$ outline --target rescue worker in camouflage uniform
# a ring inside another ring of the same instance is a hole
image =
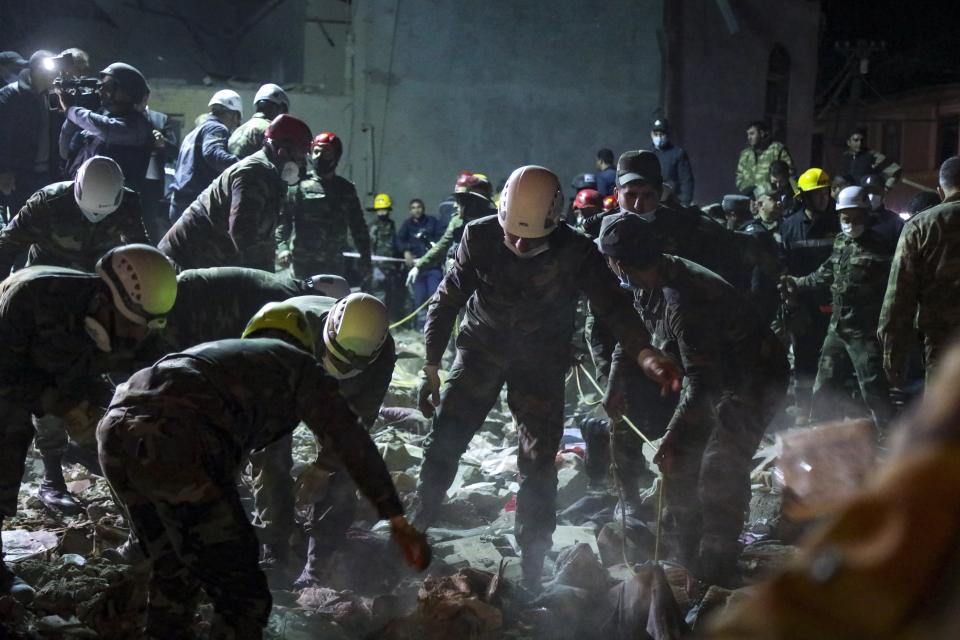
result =
[[[375,196],[372,210],[377,218],[369,229],[371,253],[382,258],[400,258],[401,254],[397,241],[396,225],[391,217],[392,209],[392,200],[388,193],[380,193]],[[370,285],[371,291],[383,301],[393,318],[398,318],[403,315],[402,302],[404,292],[399,282],[400,270],[399,262],[387,261],[379,261],[373,266]]]
[[[262,149],[266,130],[272,120],[278,116],[289,112],[289,98],[282,88],[275,84],[269,83],[260,87],[254,97],[255,112],[249,120],[235,129],[230,135],[227,147],[230,154],[242,159]]]
[[[878,334],[883,345],[884,367],[891,385],[902,389],[912,342],[918,328],[923,337],[924,363],[928,380],[960,323],[960,297],[957,293],[960,280],[960,157],[952,156],[940,166],[938,190],[943,200],[942,204],[917,214],[907,222],[898,242],[882,307]]]
[[[563,198],[558,177],[544,167],[524,166],[512,172],[501,195],[498,216],[483,217],[466,225],[453,267],[447,273],[429,309],[425,331],[426,361],[417,393],[421,411],[430,418],[439,404],[427,444],[418,484],[419,511],[414,522],[423,529],[434,522],[468,444],[507,385],[507,402],[518,427],[520,488],[517,495],[516,538],[521,548],[524,585],[538,590],[544,561],[555,527],[557,481],[555,459],[563,429],[565,375],[570,365],[574,318],[580,294],[586,295],[597,315],[610,326],[626,350],[650,376],[667,389],[679,389],[679,373],[672,360],[650,346],[650,336],[590,240],[561,221]],[[438,368],[460,310],[466,308],[457,339],[456,357],[441,397]]]
[[[740,550],[738,540],[749,504],[751,461],[766,428],[784,399],[790,372],[784,348],[766,324],[735,289],[712,272],[688,260],[663,254],[656,235],[642,219],[628,213],[605,218],[598,245],[623,286],[634,291],[634,304],[658,347],[673,345],[686,378],[678,401],[665,397],[637,372],[633,357],[625,357],[622,343],[616,350],[604,407],[615,424],[626,414],[650,438],[664,437],[654,459],[664,475],[665,522],[674,545],[673,552],[683,565],[705,584],[736,587],[736,565]],[[640,437],[623,429],[614,431],[613,445],[616,472],[623,485],[632,483],[645,466]]]
[[[880,221],[869,214],[868,196],[862,187],[852,186],[840,192],[836,205],[842,232],[836,236],[832,256],[814,272],[801,278],[783,276],[785,298],[804,291],[830,288],[832,298],[832,311],[828,331],[820,351],[820,358],[812,395],[811,420],[821,422],[844,418],[836,400],[842,395],[851,365],[858,381],[862,398],[878,429],[884,430],[893,413],[888,384],[883,368],[883,357],[877,334],[878,322],[895,246],[886,235],[874,230]]]
[[[738,162],[735,181],[736,189],[745,195],[754,196],[757,189],[765,190],[765,185],[769,185],[769,172],[771,163],[778,160],[785,162],[792,171],[793,164],[792,157],[782,142],[770,140],[770,126],[762,121],[755,121],[748,126],[747,133],[747,147],[742,150]]]
[[[493,204],[493,192],[491,184],[485,175],[471,172],[462,172],[457,179],[453,196],[455,203],[455,210],[443,235],[424,255],[417,259],[407,276],[406,285],[412,286],[419,274],[428,269],[438,267],[445,271],[447,261],[455,256],[462,236],[465,224],[473,220],[496,213],[496,208]]]
[[[20,255],[27,254],[27,265],[44,265],[64,267],[92,273],[98,261],[107,251],[121,244],[148,242],[142,219],[139,196],[133,191],[124,187],[124,178],[119,166],[114,160],[96,155],[81,166],[75,180],[49,185],[31,196],[18,214],[0,232],[0,273],[7,274]],[[71,446],[61,420],[55,416],[35,416],[36,443],[45,467],[44,479],[39,490],[39,497],[45,505],[56,512],[75,514],[81,511],[81,506],[67,490],[61,467],[64,456]]]
[[[272,272],[275,268],[275,253],[274,236],[279,211],[288,186],[298,183],[312,136],[306,123],[292,116],[284,114],[277,117],[267,129],[263,148],[228,168],[206,188],[175,223],[157,246],[182,269],[218,266],[243,266]]]
[[[367,428],[373,427],[391,380],[396,360],[395,343],[388,330],[387,311],[382,302],[368,294],[356,293],[339,300],[317,296],[302,296],[289,299],[281,304],[295,306],[307,319],[314,335],[323,337],[314,341],[314,356],[322,362],[327,374],[338,380],[340,394]],[[290,548],[290,537],[295,526],[292,445],[292,438],[289,434],[263,450],[251,455],[256,516],[254,520],[263,549],[263,568],[275,570],[278,581],[285,582]],[[324,501],[311,507],[307,531],[309,538],[308,558],[295,587],[319,586],[325,561],[342,542],[356,512],[356,487],[335,457],[331,456],[329,442],[320,440],[321,450],[315,465],[330,478]],[[260,313],[270,313],[272,307],[268,304]],[[255,327],[259,320],[254,317],[249,326]]]
[[[54,415],[62,417],[73,434],[87,435],[94,417],[108,401],[112,390],[102,374],[117,370],[151,330],[161,328],[177,294],[174,267],[153,246],[127,245],[109,251],[96,265],[96,273],[86,273],[59,267],[35,266],[18,271],[0,284],[0,339],[5,347],[0,354],[0,461],[0,519],[16,516],[17,500],[28,449],[34,434],[31,415]],[[33,592],[0,561],[0,592],[27,599]]]
[[[76,180],[51,184],[32,195],[21,210],[0,232],[0,274],[7,275],[21,254],[27,253],[27,265],[43,265],[58,266],[91,272],[104,253],[115,246],[128,243],[147,243],[139,197],[136,192],[124,187],[124,177],[117,162],[102,156],[94,156],[80,167]]]
[[[237,493],[236,478],[249,452],[262,448],[293,431],[302,419],[317,436],[325,439],[382,518],[390,520],[392,534],[410,564],[422,571],[430,561],[425,537],[408,524],[388,472],[373,442],[338,391],[337,385],[312,354],[314,339],[304,318],[293,309],[280,307],[248,333],[248,338],[209,342],[165,358],[135,374],[119,388],[97,430],[101,465],[112,488],[125,507],[144,552],[152,560],[145,637],[167,640],[189,637],[201,587],[213,603],[212,638],[262,639],[271,607],[271,597],[264,574],[258,569],[258,541]]]
[[[371,274],[369,232],[355,187],[350,181],[335,173],[343,152],[343,143],[337,135],[331,132],[322,132],[312,140],[310,152],[310,165],[306,178],[288,191],[276,230],[277,260],[281,267],[290,266],[296,278],[318,273],[345,275],[347,271],[346,258],[341,254],[348,245],[347,231],[360,257],[357,275],[360,283]]]

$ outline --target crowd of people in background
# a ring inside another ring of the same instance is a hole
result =
[[[427,357],[417,396],[424,415],[435,416],[421,477],[414,526],[432,526],[461,455],[505,385],[521,439],[517,528],[526,585],[536,588],[555,523],[556,470],[552,467],[563,419],[563,379],[570,365],[574,326],[587,326],[584,340],[604,390],[608,421],[595,438],[613,438],[622,514],[639,511],[644,463],[640,439],[624,427],[623,415],[663,442],[655,458],[665,476],[670,551],[706,583],[733,587],[752,456],[767,427],[865,415],[883,436],[903,397],[921,388],[958,323],[960,157],[946,159],[939,171],[939,194],[920,193],[906,212],[891,212],[884,199],[902,173],[894,160],[868,148],[864,129],[851,131],[839,173],[802,165],[762,120],[749,123],[729,194],[711,206],[695,204],[694,168],[664,117],[652,121],[647,140],[621,141],[635,151],[598,150],[593,169],[574,177],[567,198],[556,174],[540,166],[521,167],[495,187],[478,157],[470,171],[450,172],[451,198],[436,206],[414,197],[397,217],[389,193],[376,194],[365,215],[356,187],[336,172],[345,149],[340,135],[297,117],[297,106],[279,85],[263,84],[249,107],[231,88],[212,93],[206,113],[177,141],[169,116],[149,108],[150,84],[135,67],[119,61],[103,67],[92,85],[81,82],[92,67],[85,52],[0,53],[6,84],[0,91],[0,204],[8,215],[0,235],[0,261],[7,279],[0,291],[0,330],[5,342],[29,331],[4,313],[35,313],[6,304],[43,274],[57,285],[30,299],[66,306],[71,283],[88,288],[75,311],[40,314],[31,331],[50,331],[57,318],[75,317],[77,329],[116,361],[169,321],[171,337],[182,330],[170,290],[227,276],[245,281],[226,308],[257,287],[274,287],[278,300],[321,292],[337,301],[322,310],[323,327],[309,334],[310,314],[293,307],[264,308],[245,331],[252,343],[217,342],[143,370],[117,396],[98,433],[101,461],[150,553],[169,558],[171,542],[150,526],[185,516],[147,509],[162,502],[154,486],[138,485],[136,473],[156,473],[128,434],[136,431],[126,413],[141,411],[175,433],[153,394],[178,413],[222,402],[222,392],[257,414],[255,375],[242,376],[242,352],[257,364],[267,386],[257,391],[291,409],[276,420],[335,421],[331,447],[385,519],[414,566],[424,566],[424,541],[405,519],[390,481],[364,433],[344,427],[349,418],[376,416],[389,375],[365,384],[367,412],[335,402],[337,379],[343,394],[393,355],[389,321],[424,331]],[[20,476],[34,428],[46,469],[40,498],[55,509],[77,509],[60,469],[71,449],[52,399],[15,378],[44,358],[0,360],[0,404],[20,421],[1,438],[0,517],[15,515]],[[255,564],[229,587],[252,584],[251,591],[216,595],[235,628],[245,620],[264,624],[263,597]],[[212,522],[241,528],[244,545],[253,537],[215,497],[234,503],[234,494],[217,492],[191,527]],[[330,375],[320,380],[303,373],[307,356],[269,341],[280,333],[316,355]],[[309,383],[323,389],[331,415],[280,388]],[[290,435],[276,432],[223,445],[227,458]],[[211,588],[231,581],[209,557],[192,566]],[[460,313],[456,355],[442,395],[439,376]],[[185,406],[171,391],[221,379]],[[375,326],[377,338],[347,343],[352,326]],[[155,587],[168,595],[178,587],[173,575],[157,574]],[[217,563],[248,552],[241,546],[217,548]],[[184,612],[155,608],[154,619],[174,624]],[[253,462],[268,470],[284,467],[282,453]],[[257,303],[233,333],[203,338],[238,338]],[[281,536],[263,561],[283,555]],[[43,354],[50,359],[76,355],[68,350]],[[53,366],[58,380],[77,372]],[[66,269],[55,273],[35,270],[41,264]],[[176,352],[170,343],[151,355]]]

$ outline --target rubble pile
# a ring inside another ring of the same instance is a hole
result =
[[[611,481],[604,488],[590,485],[576,426],[581,418],[602,415],[595,396],[582,396],[574,389],[567,415],[565,450],[557,455],[559,522],[545,567],[543,591],[531,594],[520,586],[519,548],[513,534],[517,484],[517,432],[506,406],[495,407],[464,456],[437,525],[429,531],[434,560],[426,575],[413,574],[394,551],[387,529],[364,504],[343,546],[328,560],[329,583],[297,591],[274,591],[274,606],[264,637],[279,640],[315,638],[381,638],[395,640],[419,638],[680,638],[700,627],[705,616],[744,596],[742,592],[710,588],[705,594],[690,592],[686,570],[674,564],[653,561],[657,545],[657,481],[644,497],[642,520],[614,518],[617,490]],[[18,573],[37,588],[37,598],[25,608],[9,598],[0,598],[0,638],[128,638],[144,611],[146,568],[114,564],[101,554],[126,539],[126,523],[112,502],[105,482],[75,466],[67,468],[71,488],[86,506],[86,512],[76,517],[53,517],[34,497],[41,472],[37,459],[30,458],[21,497],[22,512],[4,533],[4,546]],[[429,421],[414,407],[413,393],[423,356],[422,337],[401,331],[397,337],[399,358],[394,380],[372,435],[405,502],[415,491]],[[782,498],[771,470],[778,454],[772,444],[761,449],[753,476],[754,494],[741,567],[748,582],[791,558],[795,533],[782,513]],[[311,434],[302,427],[294,435],[295,476],[300,474],[316,456],[317,446]],[[197,620],[198,634],[204,631],[209,611],[202,608]]]

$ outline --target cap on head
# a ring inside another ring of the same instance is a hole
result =
[[[797,181],[798,189],[802,192],[808,192],[830,187],[831,181],[830,177],[823,169],[817,168],[811,168],[801,174]]]
[[[868,194],[883,194],[885,191],[885,181],[883,177],[877,174],[867,174],[861,178],[860,185],[865,189]]]
[[[578,191],[585,189],[597,189],[597,182],[595,174],[591,173],[584,173],[582,174],[578,174],[573,180],[571,184],[572,188]]]
[[[651,132],[661,132],[665,133],[669,132],[669,121],[665,118],[659,118],[654,120],[651,127]]]
[[[749,197],[738,194],[730,194],[723,197],[721,204],[723,210],[726,214],[745,215],[750,215],[750,205],[751,201]]]
[[[243,110],[241,97],[237,92],[229,89],[222,89],[213,94],[207,106],[219,105],[228,110],[237,112],[243,118]]]
[[[858,186],[851,186],[845,188],[838,193],[835,210],[839,211],[845,209],[860,208],[869,209],[868,192],[865,188]]]
[[[166,316],[172,308],[176,299],[177,283],[175,269],[166,256],[153,246],[140,244],[131,244],[115,247],[102,256],[96,266],[96,271],[106,283],[111,294],[114,305],[123,316],[136,324],[153,328],[162,328],[166,323]]]
[[[101,77],[108,75],[112,76],[120,87],[127,93],[133,103],[141,102],[150,92],[150,88],[141,72],[131,65],[121,62],[116,62],[109,65],[98,74]]]
[[[600,210],[603,205],[603,199],[599,192],[593,189],[582,189],[577,194],[572,205],[572,209],[596,208],[594,209]]]
[[[290,104],[288,96],[282,88],[275,84],[269,83],[261,86],[256,93],[254,97],[254,105],[262,101],[267,101],[284,107],[288,109]]]
[[[102,220],[119,208],[123,195],[124,177],[121,169],[114,159],[103,156],[93,156],[84,162],[78,170],[74,183],[74,198],[83,215],[92,223],[96,223]]]
[[[275,150],[286,149],[296,155],[306,155],[310,148],[313,138],[312,134],[308,125],[298,118],[288,114],[281,114],[272,120],[265,131],[264,139],[270,143]]]
[[[282,332],[290,336],[304,349],[313,355],[316,341],[310,325],[304,313],[296,306],[286,301],[266,303],[250,320],[244,330],[241,337],[246,338],[255,337],[258,332],[268,330],[274,330]]]
[[[652,224],[632,213],[619,213],[603,217],[599,236],[595,242],[602,254],[639,269],[645,269],[655,264],[662,254],[661,246]]]
[[[626,151],[620,157],[617,164],[617,186],[622,187],[631,182],[640,181],[654,186],[658,188],[662,186],[662,174],[659,159],[652,151]]]
[[[563,197],[558,177],[551,171],[541,166],[529,165],[514,170],[508,179],[501,194],[498,207],[498,216],[500,224],[504,231],[520,238],[540,238],[549,235],[557,226],[563,209]]]
[[[464,171],[459,174],[455,183],[454,194],[468,194],[476,196],[488,201],[491,201],[493,197],[493,191],[492,186],[488,178],[483,174]]]

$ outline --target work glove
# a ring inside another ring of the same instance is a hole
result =
[[[440,397],[440,388],[441,384],[439,376],[439,366],[428,364],[423,367],[417,389],[418,406],[423,415],[429,418],[433,417],[435,413],[435,408],[439,405]]]
[[[415,266],[410,269],[406,278],[406,285],[408,288],[412,288],[419,274],[419,268]]]
[[[637,362],[647,377],[660,385],[661,389],[661,395],[665,397],[670,393],[680,392],[682,377],[682,373],[675,360],[662,352],[652,348],[645,348],[638,355]]]
[[[419,531],[402,516],[396,516],[390,520],[392,538],[400,547],[407,563],[417,571],[424,571],[429,565],[431,561],[431,549],[424,534]]]

